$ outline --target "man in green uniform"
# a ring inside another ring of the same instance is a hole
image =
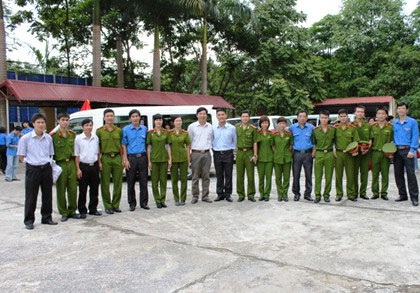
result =
[[[330,202],[330,195],[334,165],[334,160],[333,147],[335,136],[335,128],[329,125],[329,111],[323,110],[319,112],[320,121],[320,125],[313,130],[313,137],[314,151],[313,157],[315,157],[315,204],[321,201],[321,186],[323,174],[325,170],[325,184],[323,196],[325,202]]]
[[[99,137],[102,167],[101,174],[101,190],[104,207],[107,214],[112,214],[116,212],[120,213],[122,211],[119,207],[121,198],[122,188],[123,163],[121,154],[122,150],[122,129],[114,125],[115,112],[111,109],[104,109],[104,117],[105,125],[97,129],[96,134]],[[113,195],[111,200],[110,189],[110,181],[111,175],[113,182]]]
[[[63,222],[67,221],[69,217],[77,219],[81,217],[76,213],[77,205],[77,180],[76,167],[74,159],[74,145],[76,133],[68,129],[69,121],[70,116],[66,113],[60,113],[57,118],[58,118],[59,128],[57,132],[51,132],[50,135],[52,136],[54,149],[54,158],[57,164],[62,168],[62,172],[56,183],[57,197],[57,206],[58,210],[61,215],[61,221]],[[67,200],[66,197],[66,191],[67,193]]]
[[[345,168],[347,182],[346,184],[347,198],[353,201],[357,201],[355,188],[354,163],[354,157],[358,154],[357,152],[350,154],[345,151],[348,145],[352,142],[358,142],[359,138],[357,130],[355,126],[348,122],[348,115],[347,110],[343,109],[338,111],[340,122],[336,124],[335,128],[336,128],[335,138],[336,146],[335,152],[336,160],[335,166],[336,178],[336,201],[341,201],[343,194],[343,178],[344,170]]]
[[[393,126],[387,122],[388,111],[385,107],[381,106],[376,109],[376,114],[377,122],[372,126],[371,133],[371,139],[373,140],[372,147],[372,191],[373,195],[370,199],[377,199],[380,195],[383,200],[388,200],[387,194],[388,192],[389,177],[390,159],[386,157],[382,149],[382,148],[385,143],[391,143],[394,139]],[[381,172],[381,187],[381,191],[379,191],[379,175]]]
[[[255,188],[254,167],[258,159],[258,132],[256,127],[249,124],[250,113],[247,109],[241,112],[241,123],[236,124],[237,146],[236,162],[237,176],[237,184],[238,202],[242,202],[245,198],[245,189],[244,185],[245,179],[245,169],[246,171],[248,183],[247,190],[247,194],[248,200],[254,202],[256,201],[254,197],[256,192]]]
[[[370,135],[371,127],[369,123],[365,119],[365,107],[359,104],[355,109],[355,120],[353,124],[357,129],[360,141],[361,142],[369,143],[369,148],[360,148],[357,156],[355,156],[355,166],[354,170],[355,174],[355,198],[359,196],[363,199],[368,200],[367,193],[367,185],[368,179],[369,163],[371,159],[370,145],[371,145]],[[360,174],[360,190],[359,187],[359,172]]]
[[[161,114],[155,114],[153,117],[154,129],[148,131],[147,138],[147,154],[149,165],[151,172],[152,190],[155,201],[158,208],[167,208],[166,201],[167,177],[167,173],[168,167],[171,168],[172,162],[170,145],[171,141],[170,133],[163,128],[163,118]]]

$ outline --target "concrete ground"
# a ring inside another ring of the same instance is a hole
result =
[[[235,202],[227,202],[188,204],[182,208],[174,206],[170,184],[168,180],[168,209],[157,209],[151,197],[149,202],[151,210],[136,209],[133,213],[128,210],[125,182],[123,186],[122,214],[90,216],[85,220],[71,219],[56,226],[40,225],[39,207],[36,214],[35,230],[27,231],[23,224],[24,184],[23,166],[19,165],[20,182],[5,182],[0,176],[0,229],[2,237],[0,247],[0,292],[228,292],[420,292],[420,208],[411,206],[411,202],[394,203],[397,193],[391,169],[390,200],[348,201],[315,204],[305,201],[293,202],[290,191],[288,203],[277,202],[274,185],[270,202]],[[215,178],[211,178],[211,198],[215,198]],[[54,201],[54,220],[60,220]]]

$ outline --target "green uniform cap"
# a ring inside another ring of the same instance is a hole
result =
[[[358,147],[358,142],[354,141],[354,142],[349,143],[346,148],[345,151],[345,152],[349,152],[353,150],[353,149],[357,149]]]
[[[385,143],[382,148],[383,153],[394,154],[397,150],[396,146],[392,143]]]

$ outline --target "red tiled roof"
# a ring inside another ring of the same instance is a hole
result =
[[[220,96],[207,96],[195,94],[189,94],[169,92],[161,92],[142,90],[102,87],[82,86],[45,83],[11,80],[5,80],[0,86],[8,88],[19,102],[24,101],[84,101],[88,99],[92,102],[96,102],[116,104],[160,105],[212,105],[215,107],[228,108],[233,109],[234,107]]]
[[[392,101],[394,97],[390,96],[376,96],[374,97],[361,97],[339,98],[332,98],[313,104],[316,106],[339,105],[358,104],[371,104],[384,103],[388,103]]]

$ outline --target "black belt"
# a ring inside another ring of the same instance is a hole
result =
[[[32,165],[28,163],[26,163],[27,167],[37,168],[39,169],[43,169],[47,167],[48,166],[50,166],[50,163],[47,163],[43,165]]]
[[[334,150],[332,149],[325,149],[327,150],[316,149],[317,152],[325,152],[323,153],[331,152]]]
[[[248,147],[244,148],[237,148],[238,151],[243,151],[244,152],[248,151],[253,150],[253,147]]]
[[[80,162],[79,165],[82,166],[93,166],[97,164],[99,162],[95,161],[94,163],[86,163]]]
[[[213,151],[216,155],[216,153],[219,154],[223,154],[221,155],[229,153],[233,153],[233,150],[226,150],[218,151],[214,150]]]
[[[201,153],[205,153],[209,152],[209,149],[205,149],[207,150],[190,150],[193,152]]]
[[[313,149],[311,148],[312,149],[302,150],[295,150],[294,148],[294,152],[303,154],[304,153],[312,153]]]
[[[345,152],[345,150],[336,149],[337,152]]]
[[[396,146],[398,150],[401,150],[410,149],[410,146]]]
[[[142,153],[138,154],[129,154],[126,156],[130,157],[133,157],[140,158],[146,155],[146,153]]]
[[[102,155],[108,156],[113,158],[114,157],[121,155],[119,154],[121,153],[102,153]]]

